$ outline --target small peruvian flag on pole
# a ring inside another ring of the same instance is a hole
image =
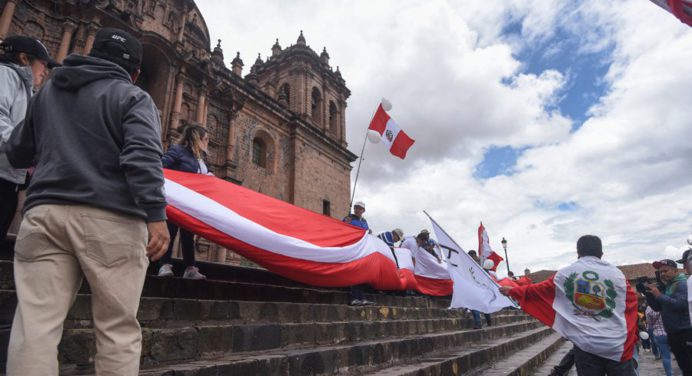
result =
[[[497,268],[500,262],[504,261],[504,259],[494,251],[490,245],[488,236],[487,232],[481,221],[478,231],[478,239],[479,243],[478,248],[478,257],[480,258],[481,267],[486,259],[492,260],[494,265],[491,271],[496,271]]]
[[[404,159],[409,148],[416,142],[412,139],[403,131],[399,127],[395,122],[387,113],[380,103],[368,129],[372,131],[377,132],[380,136],[382,141],[392,154],[402,159]]]

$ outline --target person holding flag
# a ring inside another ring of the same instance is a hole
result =
[[[603,254],[601,240],[595,235],[584,235],[577,242],[578,261],[558,271],[556,275],[545,281],[525,286],[513,287],[504,286],[499,289],[501,293],[516,300],[524,311],[555,330],[564,337],[574,343],[575,359],[578,374],[593,376],[601,375],[620,376],[632,376],[636,374],[632,360],[637,339],[637,297],[624,275],[618,268],[601,259]]]
[[[403,239],[403,230],[397,228],[391,231],[386,231],[381,233],[376,236],[386,243],[390,247],[394,247],[396,243]]]

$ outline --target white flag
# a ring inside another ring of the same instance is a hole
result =
[[[496,312],[505,307],[514,307],[515,305],[511,300],[500,293],[498,286],[484,270],[428,215],[424,213],[430,218],[435,235],[439,244],[443,249],[448,260],[448,271],[453,281],[453,295],[450,308],[466,308],[486,313]]]

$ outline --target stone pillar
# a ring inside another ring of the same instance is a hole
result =
[[[83,52],[86,56],[87,55],[89,54],[93,46],[95,40],[95,36],[97,32],[99,29],[98,25],[91,23],[88,26],[87,38],[85,44]]]
[[[217,248],[216,257],[215,261],[218,263],[220,263],[225,264],[226,262],[227,253],[227,249],[222,247]]]
[[[70,44],[74,30],[75,30],[77,25],[73,22],[68,20],[64,24],[63,33],[61,43],[58,52],[56,56],[56,61],[61,63],[69,51]]]
[[[226,157],[227,165],[231,164],[233,160],[233,156],[235,143],[235,128],[232,123],[232,119],[230,122],[229,120],[229,126],[227,143],[226,152]]]
[[[205,84],[202,84],[200,87],[199,98],[198,96],[197,116],[196,121],[204,126],[206,125],[205,113],[206,111],[206,90],[207,88]]]
[[[177,129],[179,125],[184,89],[184,76],[185,70],[182,66],[176,78],[176,86],[174,102],[172,113],[171,129]]]
[[[4,39],[7,36],[11,23],[18,0],[7,0],[1,16],[0,17],[0,40]]]
[[[181,43],[183,42],[184,38],[185,27],[187,22],[187,17],[189,10],[188,6],[186,2],[183,8],[183,10],[181,18],[181,25],[177,39],[178,42]]]

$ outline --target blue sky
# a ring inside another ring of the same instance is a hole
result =
[[[663,257],[678,257],[692,226],[692,175],[686,173],[692,163],[692,145],[689,141],[692,95],[692,29],[647,0],[621,0],[616,7],[604,0],[406,0],[336,0],[328,2],[296,0],[283,7],[273,0],[240,1],[198,0],[214,40],[220,38],[228,62],[239,52],[246,62],[268,54],[277,36],[282,46],[291,45],[303,29],[308,45],[318,52],[326,45],[333,68],[339,67],[351,94],[346,111],[346,135],[350,151],[360,153],[365,132],[378,102],[385,96],[394,104],[390,115],[416,142],[404,160],[391,156],[381,145],[369,145],[359,178],[356,200],[366,201],[368,221],[375,232],[401,227],[407,235],[430,227],[424,209],[464,248],[476,249],[478,222],[483,221],[494,247],[501,250],[500,238],[510,241],[512,266],[521,271],[524,267],[554,269],[572,262],[576,239],[583,234],[597,234],[603,239],[607,260],[617,264],[631,264]]]
[[[518,49],[513,56],[523,64],[520,72],[538,75],[547,70],[556,70],[566,77],[566,83],[559,94],[557,103],[548,105],[545,110],[557,110],[572,121],[572,132],[577,131],[589,116],[589,111],[607,92],[608,86],[605,76],[610,66],[614,44],[607,44],[596,51],[585,51],[582,47],[582,41],[579,35],[558,26],[549,37],[518,44]],[[514,147],[503,145],[493,145],[484,152],[483,161],[476,166],[473,176],[481,180],[501,175],[512,175],[518,158],[530,147]],[[508,40],[519,40],[523,38],[521,22],[512,22],[503,29],[501,37]],[[505,84],[510,85],[512,80],[503,80]]]

